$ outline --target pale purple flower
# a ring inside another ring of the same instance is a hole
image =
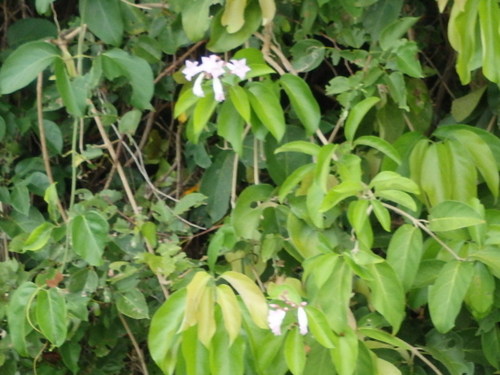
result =
[[[186,68],[182,70],[182,72],[185,76],[188,81],[190,81],[193,77],[201,72],[202,72],[202,68],[197,61],[186,61]]]
[[[269,309],[268,316],[268,323],[270,328],[274,335],[278,336],[281,335],[281,326],[284,319],[286,315],[286,311],[282,309]]]
[[[297,310],[297,315],[299,327],[299,330],[302,335],[306,335],[308,332],[308,320],[307,315],[303,307],[299,307]]]
[[[230,60],[230,62],[226,65],[228,69],[229,69],[231,73],[237,75],[240,79],[244,79],[246,75],[246,73],[250,71],[251,70],[246,63],[246,59],[245,58],[237,60],[235,59]]]

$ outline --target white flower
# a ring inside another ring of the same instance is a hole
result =
[[[278,336],[281,335],[281,326],[284,319],[286,315],[286,311],[282,309],[269,309],[268,316],[268,323],[270,328],[274,335]]]
[[[199,73],[202,72],[202,68],[200,67],[198,62],[188,61],[186,61],[186,68],[182,70],[182,72],[185,76],[188,81],[191,81],[192,78]]]
[[[308,333],[308,319],[305,311],[303,307],[299,307],[297,311],[298,322],[299,326],[299,330],[302,335],[304,335]]]
[[[237,75],[240,79],[244,79],[246,75],[246,73],[250,71],[251,70],[246,63],[246,58],[238,60],[234,59],[233,59],[226,65],[228,69],[229,69],[231,73]]]
[[[202,57],[202,63],[200,67],[204,72],[208,74],[213,78],[217,78],[224,74],[225,72],[224,68],[225,62],[222,60],[216,55],[211,55],[207,57]]]
[[[193,94],[199,97],[205,97],[204,92],[202,88],[202,83],[204,76],[203,74],[200,74],[196,79],[193,86]]]
[[[214,77],[212,81],[212,84],[215,96],[215,100],[219,102],[224,101],[225,99],[225,97],[223,87],[221,82],[219,78],[218,77]]]

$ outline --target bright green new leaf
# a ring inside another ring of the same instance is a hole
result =
[[[303,179],[315,169],[315,164],[307,164],[298,168],[289,175],[280,187],[278,196],[281,203],[285,198]]]
[[[244,14],[245,8],[247,4],[247,0],[228,0],[224,8],[221,19],[221,24],[226,27],[228,33],[233,33],[239,31],[245,23]]]
[[[204,271],[198,271],[195,275],[187,287],[187,295],[185,307],[185,312],[183,321],[179,331],[180,332],[184,331],[198,323],[198,311],[200,302],[206,292],[207,286],[208,283],[213,280],[211,275]]]
[[[498,26],[500,23],[500,9],[496,0],[481,0],[478,5],[479,15],[479,19],[482,47],[482,62],[483,72],[486,78],[495,83],[500,83],[500,73],[497,68],[498,67],[497,63],[500,58],[500,34],[498,31]]]
[[[26,337],[32,330],[28,323],[26,318],[30,308],[32,307],[30,303],[34,294],[38,292],[38,288],[34,283],[26,281],[19,285],[10,297],[7,309],[7,321],[9,329],[9,335],[13,347],[21,356],[28,356],[28,342]]]
[[[121,43],[124,29],[119,0],[84,0],[79,2],[80,14],[82,18],[82,22],[88,25],[89,29],[99,38],[106,43],[118,47]]]
[[[371,290],[371,302],[376,310],[380,312],[393,328],[393,332],[397,332],[402,322],[405,315],[405,296],[403,287],[401,281],[396,273],[389,263],[384,262],[366,265],[366,268],[370,275],[369,286]]]
[[[377,219],[381,225],[383,229],[390,233],[391,230],[391,218],[388,209],[384,207],[380,201],[376,200],[371,200],[371,205],[374,213]]]
[[[149,318],[149,311],[147,303],[144,294],[135,288],[131,288],[124,291],[120,291],[115,294],[116,302],[116,306],[119,312],[131,318],[136,319],[145,319]]]
[[[399,165],[401,162],[401,158],[398,151],[388,142],[381,138],[374,136],[363,136],[355,139],[354,145],[362,145],[371,147],[379,151],[385,155],[390,158]]]
[[[253,321],[259,328],[268,329],[267,319],[268,307],[265,297],[253,281],[243,274],[232,271],[227,271],[220,276],[220,277],[226,280],[238,293],[241,297],[247,308]]]
[[[192,307],[197,309],[196,314],[198,338],[203,345],[207,348],[209,348],[210,343],[216,331],[216,324],[214,314],[214,307],[215,303],[214,299],[215,289],[213,285],[205,287],[198,304],[197,307]]]
[[[349,197],[359,195],[363,190],[363,185],[361,182],[351,181],[345,181],[335,186],[329,190],[325,197],[322,205],[320,211],[324,212],[336,206],[340,202],[345,199]]]
[[[307,212],[313,224],[318,228],[323,229],[324,227],[324,219],[323,214],[320,210],[323,200],[325,193],[323,189],[314,181],[308,188],[306,198],[306,202]]]
[[[191,87],[185,87],[179,96],[174,108],[174,117],[176,118],[185,113],[189,109],[195,105],[200,98],[194,95],[193,91]]]
[[[201,342],[198,336],[197,327],[192,327],[182,333],[181,349],[183,358],[183,366],[186,375],[204,375],[209,374],[209,355],[208,350]]]
[[[290,100],[293,109],[304,126],[307,131],[308,135],[312,135],[319,127],[321,116],[319,105],[314,97],[310,88],[304,80],[298,76],[287,73],[281,76],[280,83]]]
[[[150,109],[151,107],[150,101],[153,95],[154,89],[154,79],[151,67],[144,59],[134,55],[130,55],[122,49],[113,49],[105,52],[102,56],[105,57],[104,62],[104,70],[107,76],[110,74],[108,64],[111,63],[118,71],[118,75],[127,78],[128,82],[132,88],[132,93],[130,99],[131,104],[138,109]]]
[[[39,73],[43,71],[57,59],[60,55],[59,51],[56,46],[43,41],[37,41],[24,44],[9,55],[0,68],[0,94],[9,94],[26,86],[36,79]]]
[[[225,284],[217,285],[216,294],[217,292],[217,302],[221,308],[222,314],[224,321],[224,325],[229,336],[229,340],[230,346],[239,335],[241,328],[241,311],[236,297],[231,288]]]
[[[107,220],[99,213],[95,211],[90,211],[77,216],[70,222],[70,228],[72,243],[72,247],[75,252],[87,262],[91,265],[96,266],[102,264],[102,256],[109,231],[109,225]]]
[[[280,99],[269,83],[253,82],[249,87],[249,96],[251,107],[264,126],[269,130],[276,140],[280,141],[285,133],[285,127],[286,127],[284,115],[282,107],[280,103]]]
[[[491,272],[496,278],[500,278],[500,259],[498,249],[495,247],[489,247],[485,249],[475,252],[470,255],[470,258],[478,260],[487,266]]]
[[[234,85],[229,87],[229,98],[234,107],[241,117],[248,123],[250,122],[251,116],[250,104],[247,92],[245,89],[238,85]]]
[[[481,224],[485,222],[484,218],[475,210],[470,206],[464,203],[455,201],[447,201],[440,203],[431,209],[429,219],[429,229],[436,232],[445,231],[449,231],[476,225]]]
[[[358,339],[355,332],[352,329],[348,328],[337,337],[335,344],[335,348],[330,349],[331,357],[338,375],[353,375],[356,369],[359,351],[358,343]]]
[[[391,375],[401,375],[402,373],[394,364],[379,357],[377,357],[376,360],[378,374]]]
[[[303,336],[299,332],[298,328],[294,328],[288,332],[285,340],[284,347],[284,353],[285,359],[290,370],[293,375],[299,375],[303,374],[306,362],[305,346]]]
[[[245,369],[246,349],[245,341],[242,336],[238,336],[236,340],[232,343],[230,341],[226,332],[222,329],[218,329],[212,340],[209,353],[210,374],[215,375],[244,375]],[[221,323],[217,322],[217,326],[219,327]]]
[[[334,343],[336,339],[335,334],[330,327],[328,323],[327,319],[322,311],[312,306],[308,306],[305,308],[307,315],[309,328],[315,340],[316,340],[323,346],[330,349],[335,347]]]
[[[36,320],[43,335],[55,346],[59,347],[66,341],[68,321],[66,302],[59,289],[57,288],[50,288],[47,290],[43,289],[39,291],[36,300]]]
[[[196,143],[198,142],[199,137],[210,119],[217,105],[217,104],[212,93],[198,100],[195,106],[193,115],[192,130],[192,137],[191,142]]]
[[[441,270],[434,284],[429,287],[429,296],[428,296],[430,316],[435,327],[439,332],[444,333],[448,332],[454,327],[456,318],[461,309],[462,303],[469,287],[474,273],[474,263],[455,260],[451,260]]]
[[[31,232],[26,240],[23,245],[23,250],[36,251],[42,249],[46,245],[49,240],[51,236],[54,225],[48,222],[44,222],[37,227]]]
[[[371,181],[369,187],[375,189],[377,193],[384,190],[400,190],[415,194],[419,194],[419,189],[416,183],[410,179],[402,176],[396,172],[388,171],[382,171],[375,176]]]
[[[333,157],[338,145],[333,144],[329,144],[322,147],[321,148],[317,156],[316,164],[315,177],[315,181],[322,191],[326,193],[328,186],[328,179],[331,172]]]
[[[226,100],[221,107],[217,119],[217,133],[219,135],[230,143],[234,151],[241,157],[243,152],[244,130],[244,119],[239,114],[234,105],[232,100]]]
[[[177,332],[181,324],[184,315],[186,298],[187,292],[186,288],[182,288],[170,296],[167,300],[155,313],[152,318],[149,330],[148,339],[148,347],[152,358],[155,362],[165,374],[173,374],[174,372],[177,359],[178,344],[178,336]]]
[[[399,47],[395,53],[396,55],[396,64],[398,69],[402,72],[412,77],[417,78],[422,78],[423,76],[422,67],[418,58],[419,49],[416,42],[410,41]]]
[[[391,201],[412,211],[417,211],[417,206],[414,199],[408,194],[404,192],[397,190],[384,190],[378,191],[375,195],[381,199]]]
[[[276,7],[275,0],[259,0],[259,5],[261,9],[262,15],[262,24],[265,25],[272,21],[275,15],[276,11]]]
[[[310,142],[302,141],[292,141],[281,146],[276,149],[274,153],[287,152],[298,152],[306,154],[313,156],[317,156],[321,150],[321,147],[318,145]]]
[[[380,98],[374,97],[369,97],[354,105],[356,106],[352,107],[346,121],[345,126],[345,136],[349,141],[353,141],[357,130],[362,120],[368,112],[374,105],[380,101]]]
[[[418,271],[423,251],[423,239],[421,231],[418,228],[408,224],[405,224],[397,229],[391,239],[387,252],[387,261],[392,267],[398,276],[405,290],[408,291],[412,286]]]

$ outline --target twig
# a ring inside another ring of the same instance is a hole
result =
[[[493,131],[493,127],[497,119],[497,116],[493,115],[489,122],[486,130],[491,133]]]
[[[162,78],[170,74],[180,65],[197,49],[203,44],[207,41],[202,40],[198,42],[187,50],[181,57],[177,59],[167,67],[154,79],[154,84],[158,83]]]
[[[235,153],[234,156],[232,176],[231,193],[230,204],[231,202],[231,207],[234,208],[236,203],[237,189],[237,173],[239,158],[237,153]]]
[[[141,367],[144,375],[149,375],[149,374],[145,360],[144,355],[139,345],[126,320],[120,312],[118,312],[118,316],[126,331],[128,336],[138,356]]]
[[[416,218],[404,211],[396,207],[386,203],[382,202],[382,205],[392,211],[410,220],[412,224],[420,228],[430,236],[447,251],[457,260],[462,261],[466,260],[456,254],[452,248],[451,248],[434,233],[427,226],[422,223],[422,221]]]
[[[42,101],[43,87],[43,73],[41,72],[38,76],[36,90],[36,97],[37,115],[39,134],[40,139],[42,156],[47,177],[51,185],[55,183],[52,172],[50,163],[50,159],[47,148],[47,144],[45,135],[43,113]],[[56,205],[58,210],[65,223],[68,219],[66,212],[61,203],[57,194],[56,195]]]
[[[328,139],[328,143],[332,143],[334,141],[337,134],[340,129],[343,125],[347,117],[348,113],[345,109],[344,111],[342,111],[336,124],[333,130]]]
[[[133,7],[146,10],[161,9],[168,9],[168,5],[166,4],[151,3],[137,4],[130,2],[126,0],[121,0],[121,2],[122,2]]]

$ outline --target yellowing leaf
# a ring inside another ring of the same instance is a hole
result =
[[[239,334],[241,327],[241,313],[239,305],[236,297],[230,287],[226,285],[222,284],[222,285],[217,286],[217,302],[221,309],[224,321],[224,325],[228,333],[230,342],[232,344]]]

